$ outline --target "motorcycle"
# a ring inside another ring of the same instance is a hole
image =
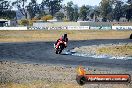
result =
[[[60,43],[57,49],[55,45],[54,45],[56,50],[55,53],[57,54],[61,54],[61,53],[66,46],[66,42],[62,41],[60,41]]]

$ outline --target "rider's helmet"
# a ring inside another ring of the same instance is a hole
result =
[[[67,38],[67,34],[64,34],[64,39]]]

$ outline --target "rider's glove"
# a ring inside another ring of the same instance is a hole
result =
[[[56,45],[54,43],[54,48],[56,48]]]

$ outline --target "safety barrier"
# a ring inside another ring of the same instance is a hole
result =
[[[69,26],[55,27],[42,27],[30,26],[32,27],[27,27],[28,30],[132,30],[132,26]]]
[[[111,26],[106,27],[100,26],[95,27],[89,26],[69,26],[55,27],[41,27],[30,26],[26,27],[0,27],[0,30],[112,30],[110,29],[115,30],[132,30],[132,26],[115,26],[109,27]]]
[[[89,29],[89,26],[68,26],[67,29],[70,30],[85,30]]]
[[[27,30],[29,28],[25,27],[0,27],[0,30]]]
[[[64,30],[68,28],[66,27],[41,27],[31,26],[26,28],[28,28],[28,30]]]
[[[132,30],[132,26],[112,26],[112,29],[115,30]]]
[[[111,26],[95,26],[97,27],[90,26],[90,29],[103,30],[108,30],[112,29]]]
[[[55,27],[38,27],[32,26],[27,28],[29,29],[27,30],[84,30],[89,29],[89,26],[69,26]]]

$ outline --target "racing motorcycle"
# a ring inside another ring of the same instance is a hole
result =
[[[54,45],[56,50],[55,53],[57,54],[61,54],[61,52],[62,52],[65,47],[66,49],[66,42],[62,41],[59,41],[60,44],[59,45],[57,49],[55,45]]]

